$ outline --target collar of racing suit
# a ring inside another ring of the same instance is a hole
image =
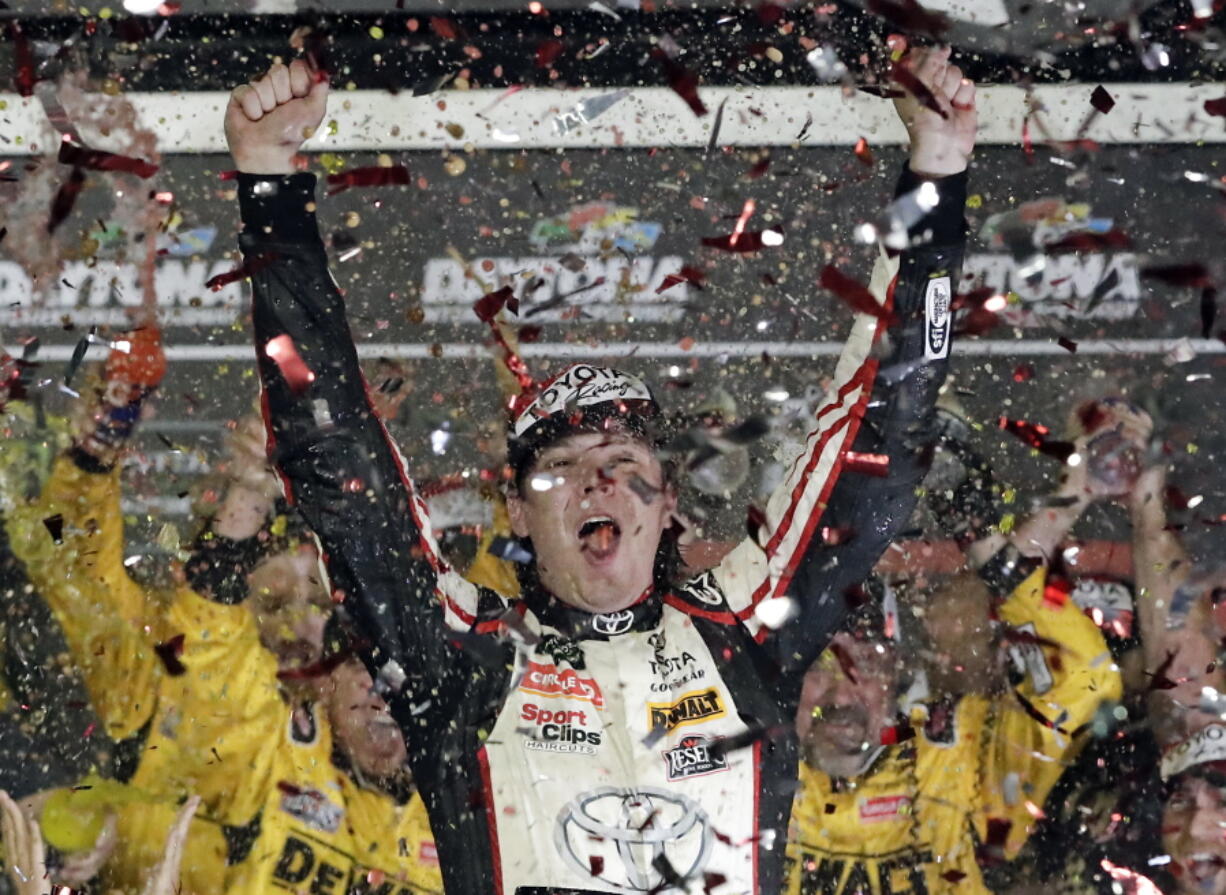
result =
[[[650,630],[659,624],[662,613],[662,595],[659,589],[653,586],[632,605],[624,609],[606,613],[593,613],[570,606],[542,588],[528,589],[523,598],[536,617],[543,623],[572,639],[606,640],[628,632]]]

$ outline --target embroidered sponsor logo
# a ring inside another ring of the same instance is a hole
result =
[[[439,866],[438,854],[435,842],[427,840],[420,842],[418,853],[418,862],[431,866]]]
[[[629,630],[634,620],[634,613],[629,609],[611,613],[599,614],[592,616],[592,627],[595,632],[606,636],[617,635]]]
[[[587,881],[597,880],[605,891],[630,892],[654,892],[674,887],[675,880],[702,878],[716,840],[708,816],[696,801],[676,792],[650,787],[629,788],[603,787],[577,795],[559,814],[554,838],[555,846],[578,880]]]
[[[554,665],[547,665],[530,660],[519,687],[521,691],[549,698],[567,697],[587,701],[600,708],[604,706],[603,694],[593,678],[580,676],[574,669],[559,669]]]
[[[689,582],[683,590],[684,594],[692,597],[701,603],[711,606],[718,607],[724,605],[724,598],[712,574],[707,572]]]
[[[951,294],[950,279],[947,275],[929,280],[925,298],[925,359],[941,359],[948,356],[952,318],[950,312]]]
[[[520,729],[526,735],[525,748],[534,751],[581,754],[594,754],[602,739],[602,731],[587,729],[588,711],[573,709],[549,709],[527,702],[521,708],[520,720],[526,722],[528,726]]]
[[[648,727],[653,730],[663,728],[666,732],[682,726],[699,723],[711,719],[721,717],[726,713],[718,690],[713,688],[708,690],[689,692],[674,702],[664,703],[648,703]]]
[[[283,811],[308,826],[327,833],[335,833],[340,827],[344,812],[342,807],[330,801],[325,794],[314,788],[303,789],[283,781],[278,784],[282,792],[280,806]]]
[[[706,670],[697,666],[697,659],[693,654],[683,650],[679,655],[669,656],[664,653],[666,648],[663,632],[650,635],[649,642],[653,648],[653,658],[649,663],[653,675],[665,679],[653,682],[650,686],[651,692],[667,692],[690,684],[706,677]]]
[[[905,795],[870,797],[860,799],[858,805],[860,822],[865,823],[872,823],[899,819],[908,813],[910,801],[909,797]]]
[[[671,781],[707,775],[728,769],[727,761],[722,755],[712,754],[711,749],[714,741],[704,735],[690,735],[682,738],[677,746],[662,753],[666,763],[668,779]]]

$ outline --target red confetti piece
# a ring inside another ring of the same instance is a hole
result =
[[[1009,819],[995,818],[988,818],[987,825],[987,833],[983,842],[976,849],[976,855],[981,864],[986,865],[1000,864],[1005,858],[1005,847],[1012,823]]]
[[[747,253],[775,247],[780,243],[775,241],[779,235],[778,230],[767,230],[737,233],[716,237],[704,237],[701,241],[704,246],[735,253]],[[773,234],[765,239],[764,234]]]
[[[1172,651],[1167,653],[1166,657],[1156,670],[1152,674],[1147,690],[1169,690],[1177,687],[1179,683],[1169,678],[1168,673],[1176,657],[1176,653]]]
[[[1030,126],[1031,117],[1029,113],[1023,118],[1022,133],[1022,147],[1028,164],[1033,163],[1034,150]]]
[[[1087,434],[1094,434],[1104,425],[1112,421],[1112,416],[1106,412],[1098,402],[1090,401],[1077,408],[1076,414],[1083,431]]]
[[[287,333],[272,338],[265,346],[264,353],[276,363],[293,394],[301,395],[315,379],[315,375],[305,364],[291,338]]]
[[[1043,601],[1051,608],[1058,609],[1063,607],[1069,600],[1072,588],[1068,582],[1056,579],[1049,579],[1045,586],[1043,594]]]
[[[890,727],[883,728],[880,733],[880,745],[894,745],[910,739],[915,736],[915,729],[909,724],[904,722]]]
[[[1188,264],[1158,265],[1142,267],[1140,273],[1142,277],[1155,279],[1166,284],[1179,287],[1204,288],[1213,286],[1212,280],[1205,265],[1198,263],[1186,263]]]
[[[1017,365],[1014,370],[1012,376],[1013,380],[1018,383],[1026,382],[1032,379],[1035,375],[1035,368],[1030,364],[1025,363]]]
[[[157,165],[139,159],[99,150],[90,149],[73,143],[66,136],[59,148],[58,159],[61,163],[92,170],[129,173],[146,179],[154,175],[160,169]]]
[[[847,451],[844,456],[845,469],[854,473],[884,478],[889,475],[889,456],[882,454],[872,454],[853,451]]]
[[[446,40],[454,40],[459,39],[460,33],[456,25],[449,19],[439,16],[432,16],[429,21],[430,28],[438,36]]]
[[[535,57],[535,65],[539,68],[548,68],[559,57],[564,49],[564,44],[560,39],[552,38],[542,42],[537,47]]]
[[[513,300],[513,289],[509,286],[505,286],[495,291],[488,293],[473,303],[473,311],[480,320],[485,323],[491,323],[500,311]]]
[[[854,153],[856,157],[861,163],[867,167],[873,167],[875,160],[873,154],[865,137],[860,137],[854,147]]]
[[[35,62],[28,38],[24,35],[18,22],[12,20],[9,25],[9,30],[14,48],[14,62],[15,66],[14,85],[19,95],[25,97],[32,96],[37,79],[35,73]]]
[[[409,170],[402,164],[388,167],[374,166],[357,168],[327,176],[327,185],[335,188],[328,191],[327,195],[332,196],[352,187],[378,187],[398,185],[408,185],[411,183]]]
[[[1071,353],[1076,353],[1078,348],[1078,343],[1075,341],[1069,338],[1061,336],[1057,340],[1058,345]]]
[[[47,233],[53,233],[71,212],[82,189],[85,181],[84,171],[78,167],[74,167],[67,181],[61,185],[52,201],[47,227]]]
[[[1074,451],[1072,443],[1067,441],[1049,440],[1050,429],[1043,425],[1020,420],[1012,420],[1001,415],[998,425],[1001,429],[1009,432],[1031,447],[1045,455],[1053,457],[1064,463]]]
[[[829,546],[836,546],[850,541],[854,536],[853,530],[849,527],[836,527],[824,526],[819,529],[819,535],[823,543]]]
[[[1216,99],[1204,101],[1203,107],[1204,111],[1211,116],[1222,117],[1226,117],[1226,96]]]
[[[1058,240],[1044,245],[1044,251],[1051,255],[1068,253],[1099,252],[1110,250],[1129,249],[1132,245],[1130,237],[1122,231],[1113,229],[1105,233],[1076,233],[1068,235]]]
[[[597,855],[589,855],[589,862],[590,872],[593,877],[598,877],[603,873],[604,865],[604,857]]]
[[[249,261],[230,271],[224,272],[209,279],[205,285],[213,291],[218,291],[231,283],[249,278],[255,274],[271,265],[276,259],[276,253],[263,253],[256,256]]]
[[[663,49],[656,49],[652,54],[661,65],[670,88],[684,100],[696,116],[701,117],[706,114],[707,110],[698,93],[698,79],[696,75],[672,58]]]
[[[746,172],[745,176],[747,179],[754,180],[758,179],[766,173],[771,163],[771,156],[765,155]]]
[[[739,239],[744,234],[746,225],[756,209],[756,202],[751,198],[745,201],[742,211],[737,221],[730,238],[730,246],[735,246]]]
[[[833,293],[855,311],[891,322],[893,318],[892,313],[879,303],[869,290],[860,283],[844,274],[832,265],[827,265],[822,271],[819,280],[819,285]]]
[[[1107,114],[1112,110],[1116,101],[1100,83],[1092,93],[1090,100],[1092,107],[1101,114]]]
[[[943,109],[939,100],[933,92],[906,66],[899,62],[895,62],[891,69],[891,78],[919,101],[922,105],[938,114],[943,118],[948,118],[948,113]]]
[[[522,343],[534,343],[540,340],[542,332],[542,326],[521,326],[517,332],[518,340]]]
[[[185,634],[181,633],[153,646],[154,651],[162,663],[167,673],[172,676],[180,676],[186,673],[187,669],[180,659],[184,649]]]
[[[786,11],[784,7],[775,3],[769,2],[764,2],[759,4],[755,11],[758,19],[763,25],[772,26],[778,23],[782,18]]]
[[[961,881],[966,878],[967,874],[958,870],[950,870],[941,874],[941,878],[952,883],[956,883]]]

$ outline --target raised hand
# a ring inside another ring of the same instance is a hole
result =
[[[48,880],[43,839],[38,824],[27,816],[6,792],[0,791],[0,835],[4,844],[5,864],[15,890],[20,895],[45,895],[50,889],[51,884]]]
[[[910,168],[920,175],[944,176],[965,171],[975,144],[977,124],[976,91],[974,83],[965,77],[960,68],[949,63],[950,47],[914,48],[908,49],[904,38],[892,37],[891,46],[896,52],[907,51],[895,65],[893,73],[895,85],[902,93],[894,99],[895,108],[909,134],[911,145]]]
[[[180,889],[179,883],[180,871],[184,848],[191,822],[201,801],[200,796],[191,796],[180,810],[168,834],[163,857],[148,875],[142,895],[177,895]]]
[[[288,66],[276,64],[263,76],[232,91],[225,117],[225,133],[232,156],[239,171],[254,174],[287,174],[295,172],[294,158],[302,143],[316,132],[326,111],[328,83],[324,74],[312,70],[304,60],[295,60]]]

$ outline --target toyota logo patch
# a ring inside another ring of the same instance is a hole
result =
[[[606,786],[584,793],[566,805],[559,814],[555,831],[555,844],[564,861],[584,880],[594,877],[619,892],[632,893],[658,891],[666,886],[661,868],[669,868],[682,878],[690,879],[701,873],[710,859],[714,838],[707,815],[695,801],[681,794],[648,787],[635,789]]]
[[[626,632],[632,626],[634,619],[634,613],[628,609],[616,612],[599,614],[592,616],[592,626],[595,632],[607,636],[616,635]]]

